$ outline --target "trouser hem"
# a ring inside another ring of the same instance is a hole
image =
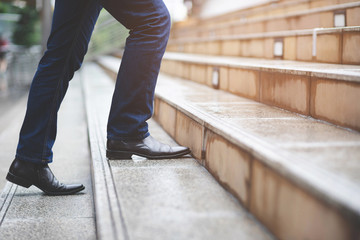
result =
[[[21,161],[29,162],[37,164],[45,164],[52,163],[52,159],[44,159],[34,158],[23,156],[19,154],[16,154],[15,158]]]
[[[118,137],[108,136],[107,138],[108,140],[123,141],[139,140],[142,140],[149,136],[151,134],[148,132],[144,134],[136,137],[120,137],[122,136]]]

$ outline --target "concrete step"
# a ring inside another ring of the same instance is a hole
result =
[[[191,26],[176,25],[172,28],[171,39],[184,39],[197,37],[201,37],[205,38],[212,37],[247,34],[252,33],[258,33],[282,31],[295,30],[300,30],[318,28],[346,27],[349,26],[360,26],[360,20],[358,16],[360,15],[360,2],[359,1],[316,8],[309,10],[304,10],[291,13],[252,19],[238,19],[230,22],[215,24],[210,24],[207,26],[203,26],[195,24]]]
[[[276,60],[268,60],[249,58],[223,57],[202,55],[175,53],[166,53],[161,68],[162,72],[200,83],[229,92],[270,105],[279,107],[284,109],[330,122],[337,125],[351,128],[360,131],[360,104],[352,104],[357,101],[360,94],[360,66],[312,63]]]
[[[237,20],[242,19],[257,19],[267,17],[271,17],[293,13],[301,11],[308,11],[315,8],[331,6],[332,5],[354,2],[354,0],[278,0],[274,1],[264,1],[257,5],[227,13],[204,19],[200,19],[195,23],[198,25],[204,25],[224,23],[230,23]]]
[[[68,92],[59,112],[58,119],[58,133],[56,142],[54,146],[54,161],[51,165],[52,170],[57,178],[65,183],[83,183],[86,188],[81,193],[69,196],[45,196],[42,191],[33,186],[27,189],[5,181],[7,171],[15,155],[16,146],[26,107],[26,101],[21,100],[15,108],[18,112],[10,115],[14,116],[6,124],[7,128],[0,133],[0,144],[1,148],[0,157],[1,170],[0,175],[0,184],[2,191],[0,195],[0,239],[13,240],[62,239],[96,239],[95,219],[89,157],[88,142],[86,131],[86,123],[80,82],[77,73],[70,84]]]
[[[83,66],[82,75],[86,104],[89,136],[92,158],[92,168],[94,187],[97,229],[98,239],[209,239],[275,239],[272,235],[255,220],[230,194],[226,192],[200,164],[189,156],[181,159],[149,160],[135,156],[130,160],[106,160],[105,153],[107,116],[109,111],[114,86],[114,82],[96,64],[88,63]],[[161,141],[171,145],[177,144],[151,119],[149,122],[151,134]]]
[[[158,81],[155,103],[155,117],[169,134],[180,144],[190,146],[196,159],[209,170],[221,184],[238,198],[246,208],[253,214],[280,239],[356,239],[360,236],[358,225],[360,221],[360,180],[359,176],[360,166],[360,133],[336,127],[332,125],[263,104],[225,92],[216,90],[200,84],[161,74]],[[102,58],[100,63],[115,71],[119,66],[119,61],[113,58]]]
[[[341,28],[331,28],[303,30],[298,30],[252,34],[231,35],[227,36],[215,37],[187,38],[188,39],[171,40],[168,45],[167,51],[172,52],[179,52],[197,54],[217,55],[224,56],[250,57],[270,59],[278,59],[302,61],[331,63],[344,64],[355,64],[360,65],[360,48],[356,47],[360,44],[360,27],[345,27]]]

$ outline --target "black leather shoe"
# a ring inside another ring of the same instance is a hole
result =
[[[149,159],[158,159],[177,158],[190,153],[190,149],[186,147],[179,146],[173,147],[159,142],[151,136],[149,136],[142,140],[126,141],[122,141],[108,140],[107,143],[107,155],[106,153],[108,159],[130,159],[133,154],[148,158]]]
[[[59,182],[53,174],[48,165],[49,164],[37,164],[23,161],[16,159],[12,163],[6,178],[9,181],[20,186],[28,188],[32,185],[36,186],[40,189],[45,193],[49,195],[64,195],[73,194],[82,190],[86,188],[82,184],[78,184],[66,185]]]

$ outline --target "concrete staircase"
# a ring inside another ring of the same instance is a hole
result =
[[[107,119],[114,87],[114,83],[101,68],[93,63],[89,63],[84,65],[81,75],[83,86],[87,117],[91,158],[91,162],[96,220],[97,239],[109,240],[128,239],[231,239],[274,239],[273,235],[263,228],[256,219],[213,179],[213,178],[196,160],[189,156],[180,159],[150,160],[135,156],[128,160],[106,160],[106,131]],[[154,121],[150,119],[149,123],[151,135],[165,143],[172,145],[177,145],[167,133]],[[108,66],[119,67],[119,59],[115,59],[114,65]]]
[[[320,1],[278,1],[277,5],[265,5],[236,12],[228,16],[249,16],[246,20],[222,16],[215,18],[176,24],[162,66],[162,73],[159,77],[156,93],[154,118],[172,138],[181,144],[191,147],[193,156],[217,179],[220,184],[237,198],[245,209],[254,216],[279,239],[360,239],[360,106],[359,25],[360,2]],[[99,58],[98,63],[114,77],[119,67],[121,54]],[[339,14],[344,14],[345,26],[335,26],[342,17],[335,17]],[[272,7],[272,14],[268,15],[268,9]],[[324,27],[330,29],[312,29]],[[291,5],[293,10],[287,12]]]

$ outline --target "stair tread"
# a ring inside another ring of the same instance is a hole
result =
[[[133,157],[133,160],[106,160],[105,156],[106,128],[108,114],[110,107],[114,84],[102,69],[93,63],[85,63],[81,74],[84,83],[89,127],[89,132],[97,132],[97,134],[90,134],[90,138],[93,166],[93,172],[96,176],[105,175],[106,182],[94,177],[95,199],[98,231],[103,232],[108,228],[118,227],[117,231],[125,230],[118,235],[128,235],[124,238],[136,239],[140,238],[159,239],[171,239],[176,232],[176,238],[183,239],[191,238],[196,239],[274,239],[272,235],[228,193],[219,185],[195,159],[188,157],[180,159],[153,160],[147,161],[139,157]],[[177,144],[151,119],[149,123],[151,133],[154,137],[167,144],[172,145]],[[97,150],[102,153],[101,159],[95,159],[94,154]],[[117,71],[119,64],[119,59],[113,67]],[[114,214],[114,218],[106,214],[107,210]],[[97,165],[98,160],[104,163],[103,167]],[[107,206],[108,202],[112,202],[113,206]]]
[[[262,70],[275,70],[283,73],[287,73],[312,76],[312,77],[327,78],[338,80],[347,81],[360,82],[360,65],[350,65],[334,64],[320,63],[304,62],[284,60],[273,60],[253,58],[220,56],[212,56],[199,54],[195,54],[172,52],[166,52],[163,59],[182,61],[203,64],[212,64],[220,66],[233,67]]]
[[[354,131],[334,126],[325,122],[253,101],[221,90],[216,90],[200,84],[164,74],[160,74],[156,91],[157,96],[176,108],[181,110],[196,121],[222,136],[231,142],[248,150],[267,165],[273,168],[293,181],[334,206],[340,206],[360,216],[360,164],[359,160],[360,152],[360,134]],[[120,58],[107,56],[100,59],[101,63],[114,70],[119,68]]]

